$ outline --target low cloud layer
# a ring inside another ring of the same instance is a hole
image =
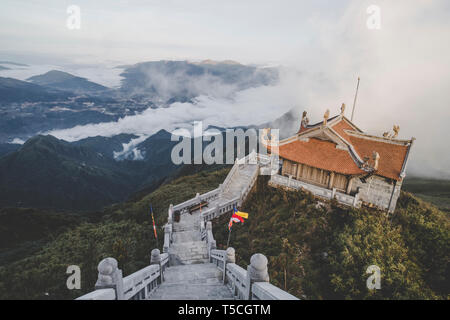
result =
[[[294,107],[297,102],[288,85],[283,80],[276,86],[262,86],[235,92],[232,97],[222,98],[214,98],[210,96],[203,95],[196,97],[192,103],[174,103],[165,108],[154,109],[150,108],[140,114],[126,117],[114,122],[77,126],[71,129],[55,130],[48,133],[61,139],[72,141],[99,135],[104,136],[112,136],[123,133],[150,135],[162,129],[172,131],[177,128],[186,128],[191,129],[194,121],[202,121],[205,130],[209,125],[224,127],[245,126],[251,124],[259,124],[278,117]]]

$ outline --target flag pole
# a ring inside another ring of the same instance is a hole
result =
[[[354,115],[355,109],[358,93],[360,81],[360,77],[358,77],[358,80],[356,90],[353,106],[351,117],[351,121],[353,122]]]
[[[231,232],[231,228],[229,228],[229,232],[228,236],[227,245],[226,249],[228,249],[229,245]]]

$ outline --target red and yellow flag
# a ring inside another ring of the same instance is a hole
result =
[[[151,207],[151,213],[153,225],[154,234],[156,239],[157,239],[157,235],[155,221],[154,219],[152,205]]]
[[[234,209],[233,215],[232,215],[228,225],[229,230],[231,230],[233,223],[240,223],[238,222],[244,223],[244,219],[248,219],[248,213],[242,212],[237,210],[235,206]]]

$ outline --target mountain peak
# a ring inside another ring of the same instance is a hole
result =
[[[57,70],[52,70],[43,74],[30,77],[27,81],[44,86],[52,87],[56,89],[72,91],[78,92],[87,92],[102,91],[107,89],[107,88],[99,84],[90,81],[85,78],[76,76],[66,72]]]
[[[40,75],[33,76],[27,79],[27,81],[40,84],[42,85],[46,83],[48,84],[51,83],[69,80],[75,79],[86,80],[85,78],[78,77],[66,72],[57,70],[52,70]]]

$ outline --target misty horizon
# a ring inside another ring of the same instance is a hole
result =
[[[163,110],[149,109],[119,120],[46,132],[68,141],[95,135],[109,136],[120,133],[151,134],[160,129],[170,130],[201,119],[209,125],[227,127],[258,124],[274,120],[290,110],[300,113],[306,110],[312,122],[320,121],[326,109],[337,115],[342,102],[347,104],[347,118],[353,103],[357,78],[362,77],[354,122],[365,131],[378,135],[391,130],[394,124],[400,126],[399,139],[416,138],[408,166],[408,174],[432,177],[450,178],[450,151],[447,145],[450,94],[447,89],[450,83],[449,69],[450,45],[445,40],[450,32],[449,5],[444,1],[417,1],[414,6],[399,2],[375,1],[381,9],[381,29],[371,31],[367,26],[369,1],[346,1],[340,5],[309,1],[301,4],[283,0],[275,9],[269,2],[260,4],[252,1],[243,4],[232,1],[226,4],[197,1],[197,5],[187,5],[177,1],[175,6],[158,1],[144,3],[137,1],[110,6],[105,2],[93,4],[81,0],[78,4],[81,9],[81,29],[69,30],[66,25],[68,2],[44,1],[25,2],[7,1],[3,3],[0,60],[24,63],[30,66],[0,71],[0,77],[11,77],[23,80],[51,70],[65,71],[111,88],[120,88],[124,66],[147,61],[189,61],[198,62],[209,59],[217,61],[232,60],[246,65],[269,66],[279,69],[280,79],[274,84],[241,89],[205,78],[196,84],[202,91],[190,102],[175,102]],[[177,91],[169,80],[167,95]],[[229,30],[224,22],[232,20],[235,26]],[[102,22],[95,20],[100,11],[103,18]],[[194,84],[189,90],[198,91]]]

